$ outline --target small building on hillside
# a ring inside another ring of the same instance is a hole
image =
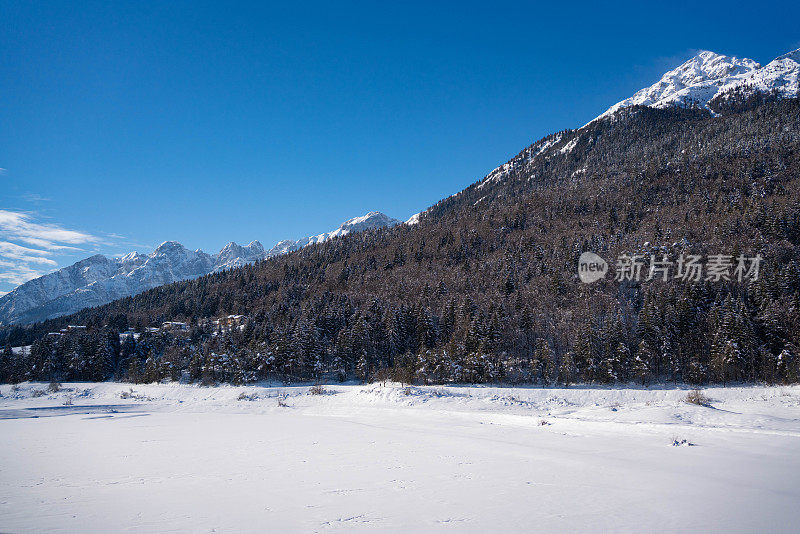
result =
[[[244,315],[229,315],[217,319],[213,321],[215,327],[217,331],[222,332],[229,331],[235,328],[239,328],[243,327],[248,317]]]
[[[161,329],[162,331],[177,332],[188,332],[189,328],[188,324],[184,322],[169,321],[162,323]]]
[[[119,335],[120,342],[123,342],[128,339],[133,339],[134,341],[138,340],[140,334],[134,331],[130,330],[129,330],[125,332],[121,332]]]

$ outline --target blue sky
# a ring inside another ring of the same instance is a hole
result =
[[[540,137],[568,127],[578,127],[702,49],[751,58],[763,63],[800,46],[800,5],[752,3],[746,8],[727,3],[630,3],[610,8],[591,3],[425,2],[421,3],[349,2],[264,3],[0,2],[0,23],[0,185],[0,292],[26,279],[94,253],[147,252],[166,239],[214,253],[231,239],[244,244],[256,238],[269,247],[277,241],[331,230],[345,219],[376,209],[402,220],[478,179]]]

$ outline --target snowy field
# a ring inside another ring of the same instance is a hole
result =
[[[0,532],[322,532],[378,530],[400,532],[549,532],[580,531],[797,532],[800,527],[800,387],[706,388],[710,406],[686,404],[684,389],[569,389],[331,385],[323,395],[312,395],[307,387],[202,387],[174,384],[134,386],[112,383],[67,384],[57,393],[44,393],[47,384],[0,385]]]

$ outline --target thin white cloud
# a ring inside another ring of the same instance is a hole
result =
[[[101,241],[97,237],[78,231],[66,229],[58,225],[46,223],[45,224],[33,222],[30,214],[5,210],[0,210],[0,236],[5,236],[37,246],[45,248],[55,247],[60,243],[69,245],[95,243]]]
[[[36,193],[27,193],[21,197],[26,201],[32,203],[37,204],[45,202],[49,202],[53,199],[46,197],[44,197]]]
[[[42,264],[49,265],[58,265],[55,261],[47,257],[52,255],[51,251],[36,249],[25,247],[6,241],[0,241],[0,258],[21,261],[21,262]]]
[[[6,210],[0,209],[0,283],[19,285],[48,272],[58,265],[53,256],[82,250],[81,246],[106,244],[103,240],[91,234],[65,228],[57,224],[38,222],[31,213]]]

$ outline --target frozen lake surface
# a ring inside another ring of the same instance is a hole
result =
[[[328,385],[324,395],[311,395],[308,387],[202,387],[174,384],[142,385],[73,383],[57,393],[44,393],[47,384],[0,385],[0,532],[322,532],[378,530],[400,532],[601,531],[796,532],[800,499],[800,387],[708,388],[709,406],[686,404],[686,389],[426,387],[403,388],[399,385]]]

